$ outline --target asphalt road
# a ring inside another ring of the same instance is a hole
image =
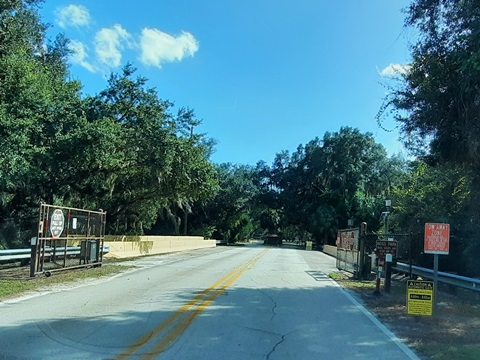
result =
[[[335,260],[321,253],[287,248],[267,247],[253,244],[241,247],[222,247],[148,258],[134,262],[139,268],[108,279],[97,280],[72,287],[60,287],[50,291],[0,303],[0,359],[207,359],[212,360],[239,359],[416,359],[415,355],[397,339],[372,316],[350,295],[328,278],[327,274],[335,270]]]

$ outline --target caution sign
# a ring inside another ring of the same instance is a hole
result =
[[[407,312],[409,315],[432,316],[433,310],[433,291],[434,289],[433,282],[429,281],[419,281],[409,280],[407,283]]]

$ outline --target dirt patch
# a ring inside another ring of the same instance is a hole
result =
[[[345,274],[335,274],[334,278],[341,286],[352,291],[357,299],[361,302],[385,324],[393,333],[418,354],[421,359],[450,360],[480,360],[480,298],[478,292],[466,291],[459,291],[455,296],[444,291],[438,291],[437,310],[434,316],[423,317],[416,317],[407,314],[406,301],[406,281],[397,280],[392,282],[391,294],[385,294],[382,287],[380,296],[372,295],[375,288],[375,281],[355,281]]]

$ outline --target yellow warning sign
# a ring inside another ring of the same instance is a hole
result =
[[[433,312],[433,282],[429,281],[420,281],[408,280],[407,285],[407,314],[412,315],[431,316]]]

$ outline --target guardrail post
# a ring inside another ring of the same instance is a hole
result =
[[[37,254],[37,237],[32,237],[31,240],[31,247],[30,270],[30,277],[34,277],[35,275],[36,262]]]

